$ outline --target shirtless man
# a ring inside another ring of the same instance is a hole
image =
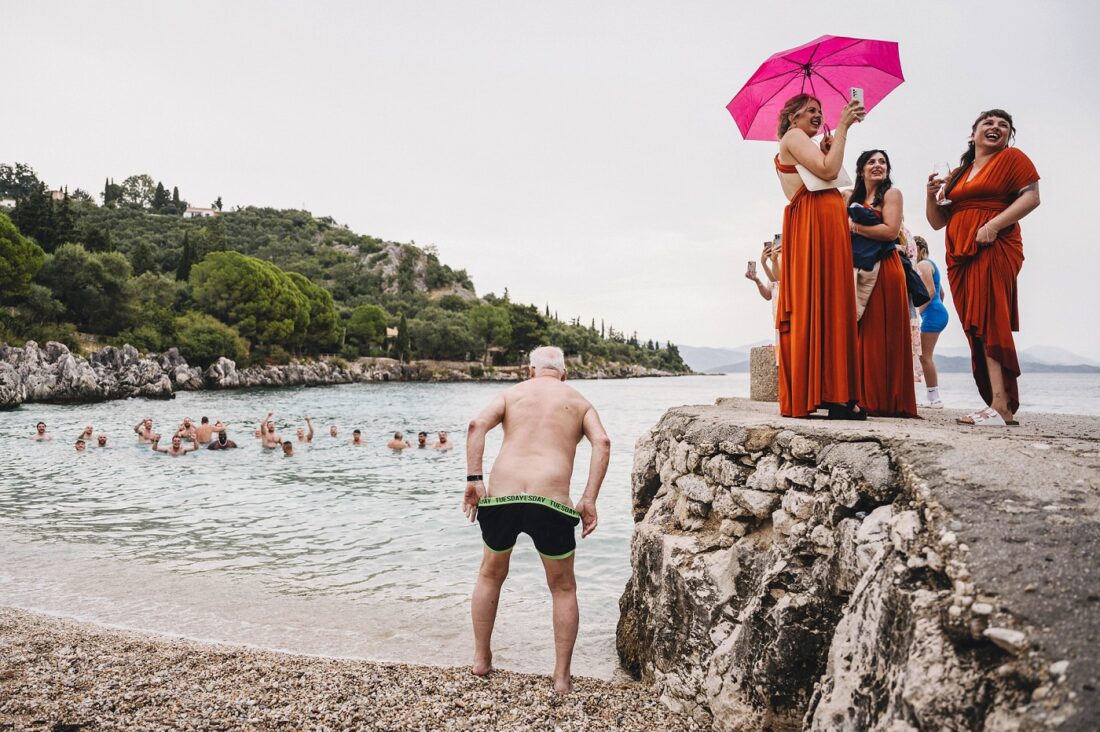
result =
[[[145,418],[134,426],[133,430],[137,435],[139,439],[139,443],[151,443],[155,436],[153,429],[153,421],[149,418]]]
[[[311,442],[314,435],[314,429],[310,417],[304,417],[309,432],[302,428],[297,428],[297,438],[299,442]]]
[[[36,424],[36,430],[35,434],[31,436],[31,439],[37,441],[50,441],[54,438],[46,431],[46,424],[41,421]]]
[[[418,442],[417,444],[418,448],[422,449],[427,447],[427,439],[428,435],[426,431],[422,431],[418,433]]]
[[[182,438],[178,434],[173,436],[170,448],[164,448],[159,446],[160,435],[155,435],[152,444],[152,451],[161,452],[173,456],[181,456],[199,449],[199,445],[192,438],[192,444],[187,447],[182,447]]]
[[[200,425],[194,429],[196,441],[202,444],[206,444],[210,442],[215,431],[217,431],[217,425],[210,425],[208,417],[204,416],[200,418]]]
[[[330,437],[335,438],[338,436],[338,430],[336,426],[332,424],[329,431]]]
[[[362,441],[361,434],[361,430],[357,429],[353,431],[353,437],[351,443],[353,445],[361,445],[366,444]]]
[[[86,447],[86,443],[84,439],[78,438],[75,443],[75,450],[78,452],[84,452]]]
[[[223,425],[223,428],[217,432],[216,438],[209,444],[207,449],[214,450],[232,449],[237,447],[237,444],[233,441],[229,439]]]
[[[466,451],[468,472],[463,505],[468,520],[480,522],[485,548],[471,607],[475,644],[473,674],[486,676],[492,669],[491,639],[501,587],[508,573],[510,556],[519,532],[528,533],[540,553],[552,598],[556,660],[553,678],[556,693],[571,692],[571,661],[579,620],[574,572],[575,526],[583,522],[582,538],[592,533],[597,525],[596,499],[607,469],[611,443],[594,407],[576,391],[563,383],[567,375],[561,349],[543,346],[530,354],[530,378],[498,395],[469,425]],[[576,448],[582,436],[590,440],[592,451],[587,483],[575,507],[568,495]],[[505,435],[487,487],[482,478],[484,447],[487,433],[501,424]]]
[[[107,448],[108,446],[107,442],[109,437],[104,433],[99,433],[96,438],[97,447],[102,448]]]
[[[408,448],[409,444],[403,439],[403,433],[399,431],[394,433],[393,439],[390,440],[387,444],[388,448],[399,451]]]
[[[262,446],[263,448],[272,449],[276,449],[280,447],[283,441],[276,431],[275,424],[271,418],[274,412],[268,412],[267,415],[260,425]]]
[[[292,442],[288,440],[282,442],[281,446],[284,457],[290,457],[294,456],[294,446]]]
[[[89,424],[84,429],[77,439],[81,439],[87,442],[92,440],[94,436],[93,426]]]
[[[189,417],[185,417],[177,430],[176,435],[193,441],[197,441],[197,430],[191,419]]]
[[[438,434],[438,441],[432,445],[432,448],[442,450],[447,450],[452,449],[453,443],[449,442],[447,432],[441,430]]]

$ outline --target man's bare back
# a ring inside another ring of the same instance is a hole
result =
[[[552,599],[555,642],[554,690],[562,694],[572,690],[571,661],[579,620],[573,564],[576,547],[575,528],[581,522],[583,539],[597,527],[596,499],[606,473],[610,452],[610,440],[594,407],[575,390],[563,383],[566,377],[564,354],[556,347],[540,347],[531,353],[530,379],[501,393],[470,423],[467,438],[467,479],[462,508],[470,521],[479,521],[484,545],[482,563],[471,604],[475,643],[473,674],[486,676],[492,669],[491,639],[502,585],[507,576],[510,557],[520,532],[528,535],[542,559]],[[574,507],[569,492],[577,443],[585,436],[593,447],[585,490]],[[486,434],[500,424],[504,433],[503,445],[494,463],[488,489],[482,475]]]
[[[518,384],[501,395],[503,406],[502,428],[504,433],[503,443],[487,483],[489,496],[511,495],[523,493],[542,495],[572,506],[569,490],[577,445],[584,435],[584,417],[592,408],[591,404],[573,388],[554,378],[539,377]]]

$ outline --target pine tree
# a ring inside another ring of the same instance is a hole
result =
[[[140,275],[146,272],[152,272],[156,273],[160,270],[157,265],[152,247],[143,239],[136,246],[130,258],[134,277]]]
[[[223,206],[221,197],[219,195],[211,207],[221,212]]]
[[[189,232],[185,232],[184,235],[181,257],[176,270],[176,281],[188,281],[194,260],[194,253],[193,246],[190,241]]]

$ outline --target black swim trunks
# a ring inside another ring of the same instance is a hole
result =
[[[495,553],[503,553],[513,550],[519,533],[526,533],[531,537],[537,551],[545,559],[565,559],[574,554],[576,546],[574,529],[580,521],[580,514],[570,507],[542,496],[526,494],[484,498],[479,501],[477,516],[486,548]]]

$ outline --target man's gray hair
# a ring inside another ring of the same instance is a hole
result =
[[[563,352],[560,348],[552,346],[543,346],[533,350],[529,356],[529,365],[536,370],[547,369],[552,369],[557,371],[562,374],[566,373],[565,361]]]

